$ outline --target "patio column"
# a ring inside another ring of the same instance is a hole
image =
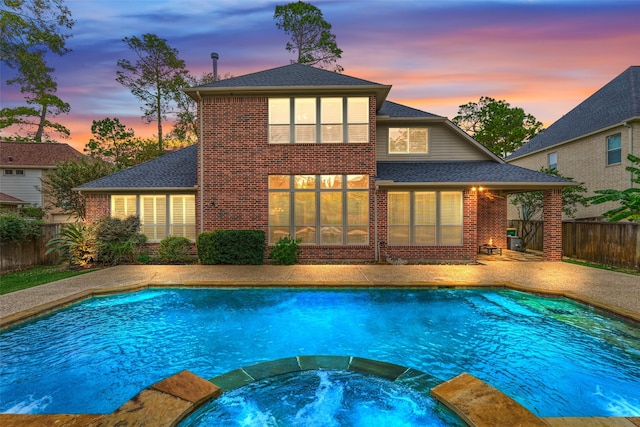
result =
[[[543,191],[543,259],[546,261],[562,261],[562,189],[551,189]]]

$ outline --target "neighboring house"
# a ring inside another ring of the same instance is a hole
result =
[[[10,211],[14,212],[18,211],[19,207],[25,205],[29,204],[24,201],[9,195],[0,192],[0,208]]]
[[[593,190],[613,189],[622,190],[632,187],[631,174],[624,169],[632,164],[626,159],[629,153],[640,156],[640,66],[631,66],[618,76],[554,123],[548,128],[525,144],[506,159],[508,163],[535,170],[546,167],[555,169],[564,176],[571,177],[575,182],[584,182],[588,191],[587,196],[594,195]],[[575,219],[602,219],[602,213],[618,206],[615,202],[583,207],[579,206]],[[515,209],[510,209],[509,216],[514,219],[518,218]]]
[[[67,144],[58,143],[0,142],[0,192],[18,200],[22,203],[13,203],[23,205],[35,205],[49,210],[44,220],[52,223],[68,221],[68,216],[53,208],[51,204],[40,191],[41,185],[41,179],[59,163],[63,161],[72,161],[80,159],[85,156]]]
[[[573,183],[564,179],[507,164],[445,118],[385,100],[392,87],[299,64],[293,64],[185,90],[199,103],[200,143],[78,187],[87,199],[87,219],[91,222],[105,215],[116,217],[139,214],[143,232],[155,243],[170,234],[195,238],[198,233],[220,229],[264,229],[270,246],[289,234],[302,240],[302,259],[323,260],[455,260],[468,263],[477,259],[478,246],[491,240],[500,247],[506,247],[507,209],[506,195],[513,191],[545,190],[545,259],[561,260],[561,188]]]

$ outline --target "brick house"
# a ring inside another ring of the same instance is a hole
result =
[[[53,223],[73,222],[60,209],[53,207],[51,201],[40,191],[41,181],[50,171],[54,170],[57,164],[64,161],[76,161],[86,156],[67,144],[61,143],[33,143],[0,141],[0,193],[4,194],[0,199],[0,205],[34,205],[44,208],[46,212],[45,221]]]
[[[140,215],[142,232],[153,242],[172,234],[195,238],[198,233],[218,229],[264,229],[271,246],[282,236],[292,235],[302,240],[303,260],[383,260],[390,257],[410,260],[475,262],[479,245],[490,240],[501,248],[506,246],[507,194],[518,191],[545,190],[545,259],[561,259],[561,188],[573,182],[508,164],[483,147],[446,118],[385,100],[392,87],[296,63],[185,90],[199,105],[200,143],[78,187],[86,197],[88,222],[106,215],[121,217],[133,214]]]
[[[583,182],[588,191],[586,196],[592,196],[594,190],[612,189],[624,190],[633,186],[631,173],[626,171],[626,167],[631,165],[627,158],[629,153],[640,156],[640,66],[631,66],[577,106],[555,122],[551,126],[522,146],[506,159],[508,163],[531,169],[538,170],[543,167],[555,169],[564,176],[570,177],[577,182]],[[577,206],[576,219],[602,219],[602,213],[619,206],[618,202],[609,202],[600,205]],[[517,215],[515,208],[510,207],[509,218],[516,219]]]

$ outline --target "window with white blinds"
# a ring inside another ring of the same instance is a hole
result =
[[[158,194],[154,195],[111,195],[111,217],[122,219],[136,214],[140,219],[140,232],[146,235],[149,242],[158,242],[169,236],[176,236],[185,237],[191,240],[196,240],[195,196],[191,194]]]
[[[150,242],[159,241],[167,236],[167,197],[164,195],[144,195],[140,197],[140,211],[141,233],[145,234]]]
[[[137,215],[137,196],[133,195],[120,195],[116,196],[111,196],[111,217],[120,219],[124,219],[128,217]]]
[[[170,198],[171,213],[170,226],[170,235],[173,236],[185,237],[191,240],[195,240],[196,229],[195,206],[195,195],[171,195]]]
[[[436,192],[388,192],[388,245],[463,245],[463,193],[458,191]]]
[[[310,97],[308,98],[269,98],[269,143],[273,144],[292,143],[369,143],[369,97]]]

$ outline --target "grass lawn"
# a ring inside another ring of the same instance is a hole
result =
[[[28,288],[62,279],[83,274],[93,270],[83,270],[81,271],[69,270],[64,267],[56,266],[40,266],[31,269],[3,274],[0,277],[0,295]]]

